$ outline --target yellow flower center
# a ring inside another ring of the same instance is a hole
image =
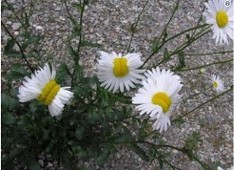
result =
[[[169,109],[171,105],[172,101],[171,99],[166,93],[162,92],[157,92],[159,93],[154,94],[151,99],[151,102],[156,105],[158,105],[162,107],[164,113],[166,113]]]
[[[213,83],[213,87],[216,88],[218,87],[218,84],[215,80]]]
[[[127,59],[125,58],[115,58],[114,61],[113,74],[117,77],[123,77],[127,75],[129,71],[129,69],[127,63]]]
[[[50,105],[56,95],[60,89],[60,87],[56,82],[55,80],[50,80],[45,86],[42,90],[41,94],[38,96],[37,100],[45,104],[46,105]]]
[[[216,21],[219,27],[222,28],[226,26],[228,22],[228,16],[226,12],[226,11],[221,10],[217,12],[216,17]]]

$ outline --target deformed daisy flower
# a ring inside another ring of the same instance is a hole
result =
[[[205,5],[207,9],[203,14],[204,15],[206,19],[206,23],[212,25],[211,27],[213,31],[213,37],[215,40],[216,44],[218,43],[222,44],[224,41],[224,43],[228,43],[227,37],[229,36],[233,41],[234,37],[234,12],[233,3],[230,3],[230,6],[225,5],[225,1],[223,0],[209,0],[207,4],[206,2]]]
[[[147,71],[146,75],[146,79],[142,81],[143,87],[139,89],[139,90],[132,99],[132,104],[137,104],[136,109],[140,111],[140,115],[147,114],[149,115],[151,119],[155,121],[153,125],[153,129],[161,131],[160,132],[168,130],[167,129],[169,125],[170,127],[170,116],[176,105],[179,101],[181,97],[182,96],[177,93],[181,90],[182,86],[181,82],[180,77],[165,69],[161,70],[157,67],[156,69],[152,69],[152,71]]]
[[[41,68],[31,75],[31,78],[27,77],[25,77],[25,79],[22,84],[19,88],[19,92],[18,96],[20,102],[26,102],[31,100],[36,99],[46,105],[48,105],[49,111],[51,116],[56,116],[60,115],[63,109],[64,105],[68,103],[73,96],[73,95],[74,94],[66,89],[70,89],[70,87],[60,87],[60,85],[58,85],[54,79],[56,74],[54,67],[52,67],[52,73],[48,64],[45,64],[44,68]]]
[[[123,93],[125,88],[128,92],[130,89],[130,87],[133,88],[135,87],[134,82],[135,84],[139,83],[144,76],[140,75],[145,71],[143,70],[138,69],[143,63],[140,58],[141,54],[139,53],[129,53],[123,56],[122,55],[121,53],[117,55],[115,52],[109,53],[104,52],[99,50],[100,58],[98,61],[97,68],[98,70],[97,75],[102,86],[106,89],[113,92],[114,93],[118,90],[122,91]]]
[[[224,90],[224,87],[223,82],[220,78],[219,76],[213,75],[212,76],[212,81],[213,89],[217,91],[218,92],[220,92]]]

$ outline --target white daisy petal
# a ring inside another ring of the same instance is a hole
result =
[[[146,79],[142,81],[143,88],[142,86],[138,91],[132,99],[132,104],[137,104],[136,109],[140,111],[140,115],[146,114],[149,115],[150,119],[154,121],[153,125],[153,129],[161,131],[160,133],[167,130],[170,125],[170,116],[175,107],[179,102],[181,95],[178,94],[182,87],[181,81],[180,77],[174,74],[168,70],[161,70],[157,67],[156,69],[152,69],[152,71],[147,71],[145,75]]]
[[[223,82],[220,78],[219,76],[213,75],[212,74],[211,81],[214,91],[215,89],[217,92],[221,92],[224,91],[224,86]]]
[[[18,97],[20,102],[26,102],[31,100],[36,99],[43,103],[49,107],[49,111],[51,116],[55,116],[60,115],[63,109],[64,105],[68,103],[71,99],[73,97],[73,93],[67,90],[71,88],[69,87],[60,87],[56,82],[54,79],[56,74],[55,68],[52,65],[52,72],[50,69],[49,65],[46,63],[44,67],[40,68],[31,75],[31,78],[27,77],[23,78],[25,79],[22,83],[22,84],[19,88],[19,92]]]
[[[126,54],[124,57],[120,52],[117,56],[117,53],[113,52],[111,53],[107,53],[102,51],[98,51],[99,56],[100,54],[100,59],[98,60],[97,67],[98,70],[97,75],[102,86],[106,89],[113,92],[114,93],[118,91],[123,92],[126,90],[129,91],[131,87],[132,88],[144,78],[141,74],[145,71],[143,70],[139,70],[139,68],[143,63],[140,58],[141,54],[139,53],[132,53]]]

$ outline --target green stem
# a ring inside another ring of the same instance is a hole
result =
[[[165,43],[166,43],[171,40],[178,37],[179,36],[191,31],[196,30],[199,28],[202,28],[208,25],[206,24],[202,24],[204,25],[199,25],[188,29],[181,32],[171,37],[164,41],[164,43],[162,43],[159,47],[160,48],[165,45]],[[191,37],[193,37],[192,35]]]
[[[26,55],[25,55],[22,47],[15,37],[11,34],[11,33],[7,28],[3,22],[1,20],[1,24],[10,37],[14,40],[19,49],[22,56],[22,57],[33,74],[33,69],[30,64],[28,60],[27,59]]]
[[[207,26],[207,24],[203,24],[205,25],[201,25],[191,28],[190,28],[179,33],[171,37],[166,40],[159,46],[158,46],[156,50],[152,52],[149,56],[144,62],[140,68],[141,68],[147,63],[150,58],[156,54],[159,50],[160,49],[168,42],[173,39],[178,37],[183,34],[187,32],[189,32],[193,30],[195,30],[199,28],[201,28]]]
[[[176,11],[178,10],[179,6],[180,0],[177,0],[176,4],[173,10],[172,14],[170,18],[166,24],[164,28],[157,41],[156,46],[157,46],[163,36],[165,35],[167,28],[174,16]]]
[[[171,16],[165,26],[158,39],[157,40],[156,44],[155,45],[157,48],[154,50],[144,62],[141,66],[140,68],[141,68],[147,63],[149,59],[157,53],[162,46],[161,44],[159,47],[157,47],[160,41],[161,38],[165,35],[167,28],[171,21],[174,16],[175,13],[178,9],[180,0],[177,0],[176,4],[174,8]],[[165,40],[164,40],[162,44],[165,44]]]
[[[138,142],[147,144],[156,148],[170,148],[181,152],[185,154],[189,157],[192,156],[190,155],[186,152],[185,148],[179,148],[174,146],[168,145],[157,145],[153,143],[145,141],[136,141]],[[206,167],[208,166],[206,165],[201,161],[194,155],[192,155],[193,159],[194,159],[206,170],[210,169],[208,168],[210,167]]]
[[[143,7],[143,8],[137,18],[136,22],[132,24],[131,29],[131,37],[127,48],[127,52],[129,52],[131,46],[132,40],[134,36],[135,30],[141,17],[141,16],[143,13],[149,1],[150,0],[147,0]]]
[[[198,95],[203,93],[213,88],[211,87],[213,86],[211,86],[207,88],[203,91],[199,93],[196,93],[182,100],[182,103],[188,100],[189,99],[191,99]]]
[[[80,31],[79,37],[79,41],[77,49],[77,57],[74,58],[75,64],[74,71],[73,69],[71,80],[71,87],[73,87],[75,82],[74,81],[74,77],[76,73],[77,69],[77,67],[76,67],[79,63],[80,54],[81,50],[81,48],[83,41],[82,39],[83,35],[82,37],[83,25],[83,14],[85,10],[86,0],[84,0],[83,3],[80,1],[80,4],[82,4],[80,10],[79,28],[79,33]],[[69,11],[66,1],[67,0],[63,0],[65,7],[71,21],[74,25],[76,25],[76,21],[75,20]]]
[[[213,101],[218,98],[222,96],[230,91],[232,91],[233,87],[232,85],[230,88],[230,89],[227,90],[218,95],[217,95],[210,99],[202,103],[190,111],[188,111],[188,112],[183,114],[177,118],[172,121],[173,122],[179,119],[181,119],[186,116],[198,109],[205,105],[206,104],[212,101]]]
[[[190,39],[184,43],[175,50],[170,54],[166,57],[163,58],[156,66],[156,67],[168,60],[170,57],[182,51],[189,46],[195,41],[209,32],[211,31],[209,30],[208,30],[204,32],[200,32],[198,36],[194,38]]]
[[[234,60],[232,59],[228,59],[230,60],[218,61],[220,62],[215,62],[208,64],[204,65],[191,68],[184,69],[180,70],[176,70],[176,69],[172,71],[178,72],[187,71],[199,69],[207,67],[213,65],[226,63],[231,62]]]
[[[184,53],[185,56],[198,56],[209,55],[220,54],[233,53],[233,50],[229,50],[231,51],[220,51],[216,52],[202,53],[195,53],[197,54],[189,53]]]

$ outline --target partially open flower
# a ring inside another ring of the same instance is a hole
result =
[[[60,115],[63,109],[64,105],[68,103],[71,98],[73,97],[73,93],[67,90],[71,88],[69,87],[60,87],[54,79],[56,74],[54,67],[52,67],[52,73],[48,64],[45,64],[44,68],[41,68],[31,75],[31,78],[27,77],[26,76],[24,81],[23,82],[23,86],[22,84],[19,88],[19,92],[18,96],[20,102],[26,102],[31,100],[36,99],[46,105],[48,105],[49,111],[51,116],[56,116]]]

